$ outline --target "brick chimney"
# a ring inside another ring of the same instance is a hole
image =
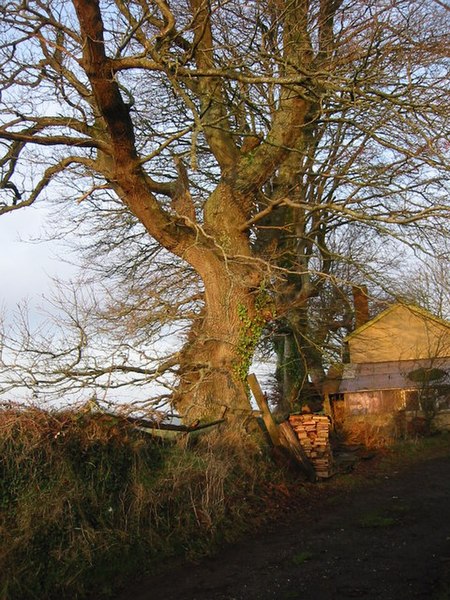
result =
[[[352,286],[352,291],[354,304],[355,318],[355,329],[360,327],[370,320],[367,286],[363,285],[358,286],[354,285],[356,286]]]

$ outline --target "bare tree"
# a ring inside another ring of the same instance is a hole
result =
[[[448,62],[443,51],[440,60],[437,39],[448,39],[448,33],[438,27],[444,23],[437,18],[436,37],[429,37],[432,11],[427,13],[426,3],[421,3],[413,17],[408,3],[368,5],[344,3],[340,7],[347,16],[360,10],[371,17],[348,44],[339,44],[336,36],[329,48],[334,57],[333,86],[329,86],[321,102],[320,114],[306,125],[301,147],[288,169],[280,170],[271,181],[271,196],[289,198],[279,210],[264,216],[258,239],[288,272],[277,289],[279,319],[275,341],[281,397],[290,404],[313,383],[320,388],[329,358],[328,343],[354,326],[351,292],[352,283],[369,283],[372,294],[394,294],[398,286],[394,265],[403,257],[410,262],[413,255],[431,255],[447,233],[446,223],[436,218],[445,204],[448,145],[442,134],[449,124],[445,116],[448,94],[436,98],[435,87],[448,79]],[[429,161],[428,147],[434,148],[436,160]],[[432,63],[436,78],[428,79]]]
[[[402,284],[394,288],[397,296],[403,298],[412,303],[417,304],[425,308],[435,315],[443,319],[450,319],[450,291],[448,275],[450,269],[448,248],[444,245],[434,256],[424,256],[421,261],[416,261],[413,265],[409,264],[405,265],[400,272],[398,280]]]
[[[228,417],[241,421],[249,412],[246,375],[260,332],[274,313],[270,289],[282,288],[276,303],[297,306],[318,292],[318,281],[327,281],[332,254],[326,243],[330,231],[356,223],[384,235],[398,237],[401,230],[415,226],[415,243],[422,243],[425,223],[443,230],[448,208],[445,190],[447,112],[446,11],[432,2],[399,2],[303,0],[236,2],[117,0],[27,1],[2,6],[1,61],[2,124],[0,130],[3,147],[1,188],[5,198],[0,210],[3,214],[28,207],[39,198],[58,194],[63,199],[74,195],[106,212],[121,203],[125,224],[128,212],[156,245],[189,266],[199,280],[204,303],[177,358],[178,387],[171,400],[186,418]],[[260,236],[267,226],[273,235]],[[130,229],[121,229],[124,240]]]

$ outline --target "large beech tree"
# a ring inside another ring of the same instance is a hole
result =
[[[2,160],[2,214],[24,209],[42,197],[59,195],[62,203],[78,189],[78,201],[121,202],[159,247],[190,266],[201,280],[202,308],[179,355],[174,405],[186,419],[225,417],[242,421],[250,411],[245,377],[262,328],[278,311],[300,330],[305,317],[298,312],[318,289],[316,278],[330,280],[332,253],[325,240],[338,227],[371,227],[381,235],[399,236],[401,229],[415,227],[415,244],[426,224],[442,232],[448,211],[445,187],[448,124],[446,42],[446,5],[430,1],[314,0],[221,1],[193,0],[25,0],[1,6]]]

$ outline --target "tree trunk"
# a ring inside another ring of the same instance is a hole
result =
[[[313,402],[316,406],[319,401],[321,386],[325,377],[325,373],[322,361],[321,342],[317,332],[309,331],[307,319],[307,307],[302,307],[291,318],[286,320],[283,334],[275,345],[277,357],[276,377],[278,385],[280,398],[279,411],[287,412],[298,409],[301,404]]]
[[[285,332],[274,342],[277,358],[276,372],[275,375],[277,382],[280,399],[278,408],[282,412],[291,412],[298,398],[298,394],[307,378],[305,359],[300,354],[297,342],[291,329]]]
[[[201,275],[205,290],[205,305],[202,313],[194,323],[181,353],[179,386],[173,398],[173,403],[186,423],[198,420],[212,420],[224,417],[236,423],[242,423],[252,414],[246,379],[256,345],[268,313],[264,308],[258,286],[259,276],[255,274],[255,269],[244,263],[237,264],[226,261],[218,251],[195,248],[186,253],[188,260]]]

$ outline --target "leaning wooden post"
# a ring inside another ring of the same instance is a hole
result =
[[[306,454],[297,436],[288,421],[285,421],[279,424],[280,440],[283,446],[288,449],[291,454],[295,459],[297,463],[301,465],[307,476],[310,481],[316,481],[317,477],[315,469],[312,463]]]
[[[288,420],[278,426],[272,416],[265,396],[255,375],[249,374],[247,380],[250,388],[261,411],[264,423],[274,446],[279,447],[281,446],[287,449],[298,465],[300,465],[310,481],[316,481],[316,476],[314,467],[306,455],[297,437],[291,427]]]
[[[253,374],[249,374],[247,380],[250,388],[254,396],[258,406],[261,411],[263,420],[271,440],[274,446],[279,446],[281,445],[279,429],[271,413],[265,396],[255,375]]]

